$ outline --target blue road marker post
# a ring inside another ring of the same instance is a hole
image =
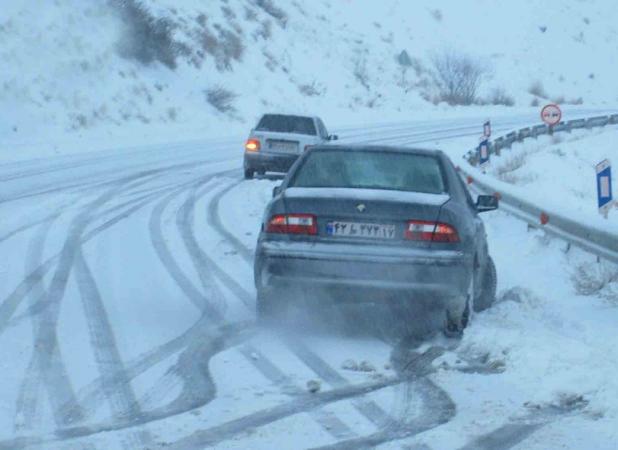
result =
[[[603,217],[607,219],[609,210],[613,204],[612,188],[611,169],[611,163],[607,159],[596,165],[596,173],[597,195],[599,213],[603,215]]]
[[[478,159],[480,168],[484,170],[488,165],[490,160],[489,147],[489,142],[486,138],[480,141],[477,151],[478,151]]]

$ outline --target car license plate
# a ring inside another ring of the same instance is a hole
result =
[[[327,234],[332,236],[353,237],[359,237],[383,239],[395,239],[395,225],[377,224],[350,222],[333,221],[328,223],[326,227]]]
[[[274,151],[287,152],[296,152],[298,148],[298,144],[294,143],[295,142],[275,141],[271,141],[270,140],[269,145],[270,150]]]

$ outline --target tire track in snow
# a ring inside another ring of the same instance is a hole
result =
[[[489,433],[475,439],[471,442],[460,448],[460,450],[507,450],[515,446],[529,437],[535,432],[547,424],[546,422],[535,423],[507,424]]]
[[[41,300],[49,305],[43,310],[41,315],[33,317],[34,333],[33,352],[18,394],[18,401],[16,407],[16,429],[20,430],[21,424],[28,423],[34,418],[30,415],[38,408],[40,385],[44,383],[47,389],[52,408],[55,412],[66,401],[74,405],[75,415],[71,417],[59,416],[55,414],[56,425],[60,427],[67,425],[74,421],[81,421],[85,417],[77,402],[68,374],[63,362],[58,343],[57,326],[61,301],[64,296],[75,253],[75,249],[93,211],[99,204],[112,197],[114,190],[105,193],[80,212],[71,224],[68,237],[61,251],[57,268],[47,291],[41,292],[38,282],[33,288],[35,293],[38,288],[41,295]]]
[[[261,410],[207,429],[197,431],[189,436],[172,443],[167,442],[159,444],[160,448],[171,450],[187,450],[205,447],[213,447],[220,443],[259,428],[300,413],[306,413],[329,404],[345,400],[350,400],[386,388],[409,382],[412,377],[426,375],[433,360],[442,353],[431,348],[417,357],[416,364],[411,364],[405,377],[398,376],[356,385],[350,385],[312,394],[306,393],[289,402]],[[372,439],[377,441],[373,435],[369,437],[345,441],[333,445],[349,444],[357,441],[361,445]],[[372,448],[370,447],[350,447],[341,448]],[[387,441],[393,435],[389,435],[383,442]],[[438,426],[433,421],[428,425]],[[454,407],[451,402],[453,413]]]
[[[31,421],[31,414],[37,410],[40,399],[40,391],[42,384],[46,388],[57,427],[65,427],[76,421],[82,421],[85,417],[84,411],[78,403],[65,366],[62,357],[58,342],[57,327],[61,304],[75,259],[76,254],[81,245],[86,227],[93,219],[93,215],[97,209],[117,195],[118,191],[131,183],[140,184],[139,177],[132,177],[106,191],[84,207],[71,222],[67,238],[58,257],[57,267],[47,290],[41,291],[40,287],[44,274],[32,280],[25,293],[39,289],[40,301],[48,304],[40,314],[32,317],[34,328],[33,333],[34,337],[33,352],[18,393],[15,416],[16,429]],[[70,404],[72,415],[63,415],[59,413],[64,404]],[[44,265],[50,270],[53,259],[49,259],[48,264],[40,265],[33,272],[38,272]],[[17,298],[10,303],[16,307],[22,299]]]
[[[402,407],[397,419],[387,424],[378,431],[364,437],[342,441],[327,446],[317,447],[312,450],[351,450],[372,449],[381,444],[412,437],[449,422],[456,415],[456,406],[448,394],[426,376],[432,372],[432,361],[443,353],[443,349],[436,347],[431,347],[421,354],[414,352],[405,355],[401,360],[396,347],[391,357],[394,367],[404,382],[401,386],[403,391],[400,399]],[[411,409],[413,395],[419,395],[424,409],[413,417]],[[413,419],[409,419],[411,415]]]
[[[186,357],[195,360],[190,363],[207,367],[210,359],[218,353],[241,344],[247,340],[252,335],[253,331],[250,324],[242,322],[236,324],[214,327],[208,324],[208,319],[204,316],[182,335],[150,351],[127,364],[125,374],[115,374],[114,382],[120,384],[124,383],[123,377],[132,380],[150,368],[171,356],[192,346],[198,346],[202,345],[211,350],[208,355],[203,355],[203,360],[196,359],[194,349],[184,353]],[[181,394],[182,400],[172,402],[168,405],[149,411],[143,411],[139,417],[124,417],[120,420],[103,422],[95,424],[71,426],[58,429],[52,433],[41,436],[19,436],[8,440],[0,441],[0,450],[24,449],[29,447],[44,446],[51,443],[68,443],[73,439],[84,438],[106,432],[115,432],[132,429],[149,423],[188,412],[196,408],[201,407],[208,403],[212,398],[202,399],[202,403],[198,404],[194,399],[187,399],[188,392]],[[102,400],[103,381],[100,376],[80,391],[80,398],[85,406]],[[199,338],[208,335],[208,342]]]
[[[563,417],[579,413],[589,403],[583,397],[579,397],[559,405],[552,405],[541,407],[514,421],[501,426],[494,430],[478,437],[462,447],[458,450],[507,450],[517,445],[525,440],[538,430]]]
[[[32,270],[0,304],[0,336],[6,328],[11,325],[11,318],[25,297],[46,275],[60,256],[59,252]],[[102,232],[119,222],[129,217],[147,204],[151,199],[145,199],[94,228],[86,232],[81,240],[81,244],[88,242]],[[45,299],[41,299],[32,310],[39,313],[48,304]],[[115,207],[107,209],[92,217],[99,219],[109,213],[114,211]],[[159,192],[153,192],[152,197],[155,199]]]
[[[396,385],[403,381],[399,378],[390,378],[383,380],[355,385],[312,394],[308,392],[288,402],[258,411],[207,429],[196,431],[189,436],[173,443],[164,442],[158,447],[170,450],[188,450],[213,447],[220,443],[259,428],[300,413],[306,413],[333,403],[368,394],[375,391]]]
[[[236,180],[224,189],[215,194],[208,206],[208,221],[213,227],[223,238],[229,242],[243,259],[248,262],[253,260],[254,255],[253,251],[244,245],[237,237],[227,230],[225,226],[222,223],[219,213],[219,209],[222,198],[232,190],[241,184],[243,180]]]
[[[249,344],[245,344],[239,349],[243,356],[257,368],[263,376],[270,380],[275,385],[282,386],[282,391],[287,394],[293,396],[303,395],[305,391],[293,383],[291,379],[286,375],[258,350]],[[309,412],[314,421],[320,425],[327,432],[336,439],[350,439],[356,436],[356,433],[335,415],[331,412],[321,408],[317,408]]]
[[[42,390],[42,385],[37,385],[34,389],[22,391],[17,399],[16,408],[16,412],[14,420],[14,431],[19,432],[23,430],[30,430],[35,429],[40,426],[41,420],[40,412],[36,400],[41,394]],[[41,224],[41,229],[30,242],[27,249],[24,269],[26,273],[30,273],[31,267],[40,267],[43,254],[44,245],[51,227],[55,219],[59,216],[58,211],[48,219]],[[32,291],[24,298],[28,303],[30,309],[39,298],[44,298],[46,291],[42,282],[34,285]],[[36,333],[36,326],[33,320],[32,325],[32,334]]]
[[[87,322],[91,347],[92,347],[96,364],[102,380],[101,386],[111,410],[113,419],[119,419],[123,417],[139,417],[142,413],[124,366],[107,312],[93,275],[85,259],[81,246],[77,246],[74,268],[75,276]],[[123,442],[123,448],[130,450],[135,450],[139,448],[147,448],[152,442],[152,437],[145,429],[128,435],[128,442]],[[115,383],[116,379],[120,379],[121,383]]]
[[[11,319],[19,304],[32,289],[34,289],[52,267],[59,254],[57,254],[37,266],[33,265],[29,267],[36,267],[32,271],[28,273],[24,279],[13,292],[0,306],[0,335],[6,327],[14,326],[23,320],[33,315],[40,313],[48,304],[45,299],[40,297],[39,301],[33,304],[23,313]],[[107,215],[125,207],[127,208],[120,213],[87,232],[81,242],[83,244],[117,223],[129,217],[142,208],[158,195],[158,192],[122,204],[101,212],[94,217],[100,219]],[[52,218],[56,219],[59,215]]]
[[[237,283],[212,260],[206,253],[202,251],[197,241],[193,227],[193,216],[190,211],[194,211],[198,199],[197,190],[200,186],[195,186],[187,199],[178,211],[177,224],[188,249],[194,249],[190,252],[197,271],[204,271],[206,267],[209,272],[202,272],[201,282],[205,286],[214,284],[214,278],[205,279],[207,273],[213,273],[233,293],[248,307],[253,307],[254,303],[253,296]],[[159,204],[151,222],[151,235],[155,237],[153,243],[164,263],[173,277],[186,294],[194,298],[199,297],[200,302],[209,297],[200,293],[182,272],[173,259],[170,252],[165,248],[160,227],[162,212],[172,199],[173,193]],[[326,412],[319,412],[314,415],[320,425],[324,427],[326,431],[338,438],[347,437],[353,434],[346,425],[333,415]],[[276,385],[280,385],[282,380],[278,374],[282,373],[272,362],[262,355],[257,361],[252,358],[248,360],[272,382]],[[221,321],[223,317],[215,317],[216,321]],[[210,311],[210,315],[212,318],[214,313]],[[296,394],[300,391],[295,389]],[[172,386],[167,386],[168,390]]]
[[[345,387],[350,385],[349,381],[342,376],[311,350],[301,340],[294,336],[288,335],[283,340],[290,349],[301,361],[318,375],[323,380],[335,388]],[[352,400],[352,404],[357,411],[375,425],[380,428],[389,426],[393,420],[382,408],[373,401],[360,398]]]
[[[176,214],[176,222],[181,237],[197,273],[202,289],[203,295],[207,300],[204,305],[213,320],[219,322],[223,321],[226,304],[224,296],[211,273],[213,270],[214,263],[201,248],[195,236],[194,223],[194,218],[195,206],[198,199],[197,194],[198,189],[204,186],[209,187],[210,180],[203,183],[198,184],[189,190],[187,197],[178,210]]]
[[[334,387],[345,387],[349,382],[327,363],[312,351],[297,338],[287,336],[283,341],[288,348],[306,365],[312,370],[322,379]],[[238,181],[214,196],[208,209],[208,216],[209,222],[220,234],[224,236],[246,262],[252,267],[253,252],[243,244],[234,236],[226,230],[222,223],[218,211],[222,197],[234,187],[239,185],[243,181]],[[386,412],[378,405],[374,401],[358,400],[354,400],[353,405],[361,414],[378,427],[382,427],[391,422],[392,420]]]
[[[104,387],[104,379],[99,377],[96,382],[89,384],[87,388],[80,391],[81,402],[85,405],[85,410],[92,414],[101,404],[104,390],[113,390],[112,386]],[[142,198],[139,202],[90,231],[85,240],[86,241],[123,219],[127,218],[142,208],[152,200],[158,197],[161,191],[155,190],[146,198]],[[127,380],[124,372],[115,370],[109,374],[108,384],[115,386],[115,389],[124,390],[130,388],[127,384]],[[69,416],[73,414],[73,405],[65,404],[62,409],[65,416]],[[163,202],[159,202],[155,207],[155,213],[151,215],[151,220],[150,227],[152,236],[153,222],[152,217],[156,216],[156,212]],[[195,179],[180,185],[178,190],[183,189],[195,183]],[[114,210],[115,206],[104,212],[108,213]],[[147,367],[142,366],[142,371],[146,371]],[[155,245],[155,250],[161,246]],[[163,348],[161,353],[165,353]],[[159,239],[163,240],[162,235]]]

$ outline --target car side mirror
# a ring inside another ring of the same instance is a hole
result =
[[[280,194],[281,190],[281,185],[280,185],[273,187],[272,196],[273,198]]]
[[[338,135],[329,135],[328,140],[338,140]]]
[[[477,199],[476,208],[477,212],[483,212],[490,211],[498,209],[499,205],[499,199],[492,195],[478,195]]]

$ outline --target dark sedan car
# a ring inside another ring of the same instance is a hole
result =
[[[497,199],[492,196],[479,196],[475,204],[448,157],[439,151],[379,146],[318,146],[310,149],[295,163],[281,185],[274,189],[272,201],[267,206],[256,250],[255,267],[258,318],[269,318],[292,302],[315,303],[325,299],[335,302],[386,301],[427,302],[444,313],[445,332],[459,334],[467,324],[471,308],[477,311],[487,308],[495,297],[496,276],[495,267],[488,253],[485,228],[477,213],[498,208]]]

